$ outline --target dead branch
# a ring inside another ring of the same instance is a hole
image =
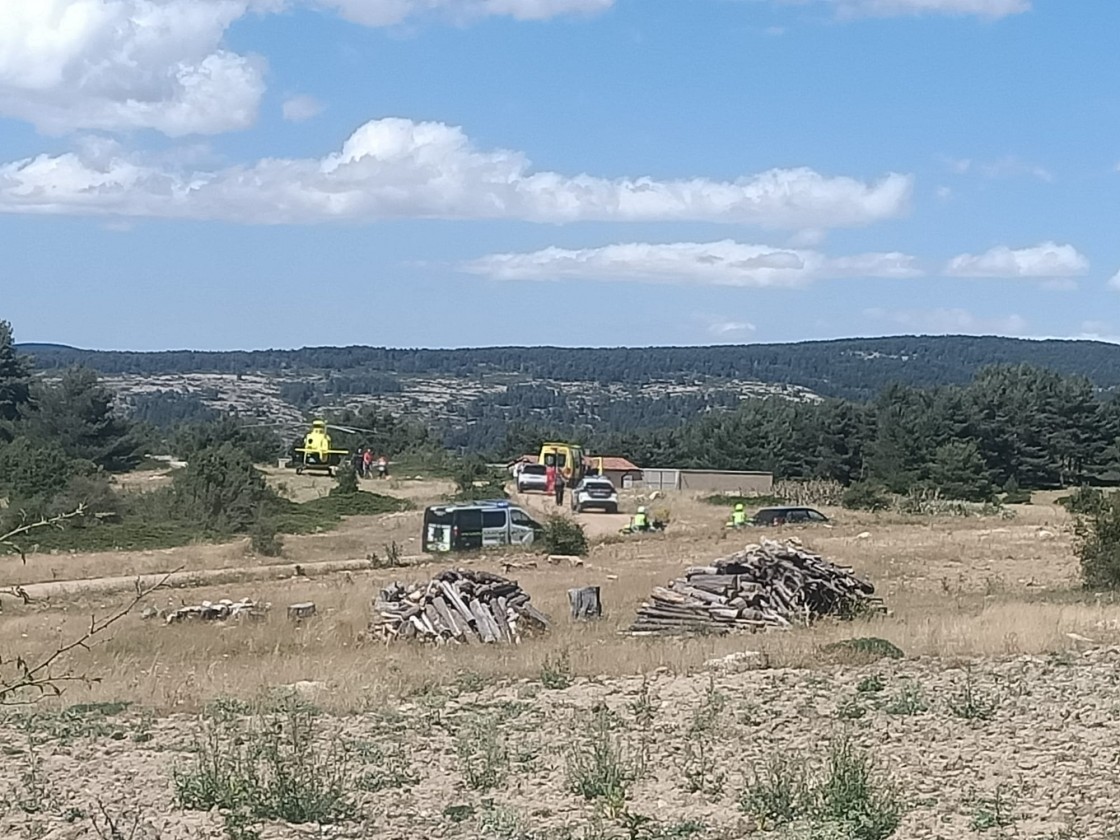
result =
[[[86,512],[85,504],[80,504],[72,511],[56,515],[52,517],[44,517],[36,521],[25,523],[5,533],[0,535],[0,546],[12,553],[18,554],[23,562],[27,561],[26,554],[22,547],[16,543],[15,539],[36,529],[46,527],[60,528],[68,520],[83,516]]]
[[[63,690],[63,684],[72,682],[93,683],[98,679],[66,672],[60,675],[54,673],[53,668],[63,657],[78,649],[89,650],[92,642],[114,624],[133,611],[138,604],[150,594],[164,585],[172,575],[181,570],[182,566],[166,574],[150,586],[143,586],[139,577],[135,581],[135,594],[126,605],[107,616],[100,618],[92,615],[88,627],[82,635],[60,646],[35,664],[22,656],[6,660],[0,657],[0,705],[23,705],[36,702],[46,696],[59,696]],[[15,670],[14,677],[5,677],[2,672],[7,669]]]

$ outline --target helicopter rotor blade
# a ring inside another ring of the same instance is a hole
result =
[[[367,433],[371,434],[375,433],[375,430],[356,427],[333,425],[335,424],[327,424],[328,428],[340,431],[344,433],[351,434]]]

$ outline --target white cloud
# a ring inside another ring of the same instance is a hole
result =
[[[878,308],[864,310],[864,315],[872,320],[888,323],[915,332],[930,334],[993,334],[1022,335],[1028,327],[1027,321],[1021,316],[1016,314],[993,318],[981,318],[962,308],[952,308],[893,310]]]
[[[63,133],[77,128],[110,130],[152,128],[174,137],[192,133],[210,134],[244,128],[253,123],[264,87],[261,60],[221,48],[222,35],[230,24],[245,14],[254,0],[4,0],[0,14],[0,114],[25,120],[47,133]]]
[[[755,325],[749,322],[743,321],[728,320],[720,318],[707,318],[707,329],[708,333],[718,338],[726,338],[748,334],[756,331]]]
[[[306,95],[298,95],[286,99],[282,105],[282,112],[284,119],[293,122],[301,122],[309,120],[321,113],[324,108],[323,104],[313,97]]]
[[[985,179],[994,180],[1028,176],[1051,184],[1055,179],[1052,173],[1043,166],[1025,160],[1015,155],[1008,155],[990,162],[976,161],[966,158],[962,159],[946,158],[945,162],[949,170],[956,174],[976,174]]]
[[[825,0],[836,6],[838,13],[845,16],[889,17],[939,14],[957,16],[975,16],[991,19],[997,19],[1029,11],[1032,7],[1030,0]]]
[[[122,131],[151,128],[168,135],[214,134],[252,126],[265,88],[263,59],[234,52],[222,45],[227,28],[250,13],[272,13],[300,5],[326,8],[358,23],[374,26],[391,25],[424,13],[465,21],[484,16],[507,16],[523,20],[539,20],[566,14],[601,12],[611,6],[614,0],[0,0],[0,114],[33,123],[42,133],[61,134],[76,130]]]
[[[604,11],[613,5],[614,0],[302,0],[335,11],[350,21],[369,26],[388,26],[400,23],[411,17],[427,14],[443,15],[461,21],[490,16],[511,17],[518,20],[543,20],[565,15],[592,14]]]
[[[962,254],[951,259],[945,270],[946,275],[961,277],[1024,278],[1069,278],[1085,274],[1090,266],[1088,260],[1071,245],[1059,245],[1053,242],[1045,242],[1037,246],[1020,249],[1012,249],[1006,246],[998,246],[982,254]]]
[[[772,170],[731,182],[702,179],[660,181],[648,178],[607,178],[533,170],[524,154],[506,150],[477,151],[460,128],[438,123],[389,118],[368,122],[352,134],[337,153],[310,159],[263,159],[249,165],[202,171],[155,162],[142,156],[104,150],[92,156],[86,149],[54,156],[42,155],[0,166],[0,212],[142,216],[228,220],[247,223],[305,223],[335,220],[369,221],[395,217],[464,218],[508,218],[540,222],[684,220],[749,224],[792,229],[858,226],[903,214],[911,192],[911,177],[892,174],[871,185],[846,177],[827,177],[807,168]]]
[[[815,251],[768,247],[724,240],[710,243],[672,243],[666,244],[632,243],[578,250],[570,250],[553,247],[530,253],[492,254],[469,263],[463,267],[468,272],[502,280],[539,280],[576,279],[762,288],[787,288],[803,286],[820,279],[851,277],[909,278],[919,275],[912,257],[898,253],[873,253],[849,257],[831,258]]]
[[[1120,292],[1120,271],[1119,271],[1112,277],[1111,277],[1107,284],[1109,288]]]

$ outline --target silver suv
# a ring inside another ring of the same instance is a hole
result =
[[[545,465],[528,463],[523,466],[517,475],[517,492],[524,493],[531,491],[547,493],[547,469]]]
[[[580,481],[571,493],[571,509],[578,513],[588,509],[597,509],[609,513],[618,513],[618,496],[613,484],[608,478],[597,476],[589,476]]]

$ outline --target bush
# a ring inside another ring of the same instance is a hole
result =
[[[856,510],[878,511],[887,509],[892,501],[886,491],[880,486],[870,482],[857,482],[845,489],[841,498],[841,503],[844,508]]]
[[[552,515],[546,520],[541,544],[545,551],[551,554],[573,555],[582,556],[588,554],[589,546],[583,526],[569,518],[558,515]]]
[[[850,739],[842,738],[831,745],[826,775],[819,788],[818,817],[844,824],[853,840],[883,840],[893,834],[901,820],[902,807],[896,792],[890,784],[877,782],[873,762],[867,754],[857,749]]]
[[[1072,515],[1092,515],[1098,513],[1106,507],[1108,498],[1104,492],[1099,489],[1083,486],[1068,496],[1061,497],[1056,500],[1058,504],[1064,506]]]
[[[775,495],[758,495],[746,496],[734,494],[724,494],[720,493],[701,498],[702,502],[710,505],[733,508],[737,504],[742,504],[746,507],[759,507],[776,506],[785,504],[785,500]]]
[[[632,765],[619,738],[612,730],[610,719],[606,710],[595,713],[593,723],[582,742],[573,748],[569,754],[567,764],[567,780],[570,791],[588,800],[603,799],[609,806],[620,807],[626,797],[635,773]]]
[[[256,520],[258,511],[264,503],[275,496],[266,486],[263,475],[255,468],[249,455],[231,444],[226,443],[216,448],[209,448],[196,453],[186,468],[175,473],[173,489],[176,518],[193,522],[206,531],[222,534],[243,532]]]
[[[1076,551],[1080,564],[1084,586],[1093,589],[1120,589],[1120,502],[1115,495],[1102,500],[1097,510],[1078,519],[1075,531],[1077,539]],[[1081,500],[1076,504],[1087,504],[1087,500]]]
[[[822,651],[826,653],[842,653],[851,654],[853,658],[876,660],[884,658],[899,659],[904,657],[903,651],[895,645],[887,640],[876,637],[861,637],[846,639],[822,646]]]
[[[276,521],[261,515],[250,529],[249,532],[251,547],[254,553],[269,557],[279,557],[283,551],[283,538],[278,532]]]
[[[73,463],[60,446],[53,443],[37,443],[25,437],[19,437],[0,449],[0,480],[3,490],[12,498],[23,500],[37,499],[47,502],[64,489],[73,472]]]
[[[903,805],[893,785],[880,779],[871,757],[856,747],[848,737],[841,737],[831,743],[826,767],[813,778],[805,769],[808,762],[804,757],[782,755],[771,759],[761,773],[756,772],[740,798],[740,809],[763,821],[765,828],[801,820],[809,820],[814,828],[833,828],[834,834],[821,835],[815,832],[810,836],[832,836],[862,840],[883,840],[893,834],[901,820]]]
[[[279,714],[258,716],[247,729],[231,719],[209,722],[192,761],[188,766],[175,768],[173,776],[177,800],[181,807],[192,810],[209,810],[216,807],[226,811],[242,811],[256,818],[281,820],[292,823],[334,823],[346,818],[353,811],[348,795],[353,769],[351,759],[336,740],[323,745],[316,737],[314,714],[309,710],[292,707]]]
[[[1002,503],[1005,504],[1031,504],[1032,495],[1030,491],[1021,489],[1016,479],[1012,476],[1004,485]]]
[[[330,491],[330,495],[340,495],[344,496],[351,495],[358,493],[360,488],[356,471],[350,465],[343,465],[338,468],[336,482],[335,486]]]
[[[480,456],[471,456],[460,461],[451,469],[451,476],[456,484],[457,491],[453,499],[457,501],[470,501],[503,498],[508,497],[504,487],[509,477],[507,473],[492,468]]]

